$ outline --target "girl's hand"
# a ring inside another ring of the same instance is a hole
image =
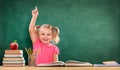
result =
[[[34,10],[32,10],[32,15],[33,17],[37,17],[39,12],[38,11],[37,7],[36,6]]]

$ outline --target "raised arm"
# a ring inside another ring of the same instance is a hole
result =
[[[31,21],[29,25],[29,33],[33,44],[34,43],[35,43],[37,37],[36,36],[35,29],[35,25],[38,15],[38,10],[36,6],[34,10],[32,10],[32,16]]]

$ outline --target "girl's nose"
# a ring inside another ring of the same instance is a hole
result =
[[[49,36],[45,35],[45,39],[46,38]]]

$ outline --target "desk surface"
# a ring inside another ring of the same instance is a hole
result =
[[[120,67],[30,67],[26,66],[24,67],[4,67],[0,66],[0,70],[120,70]]]

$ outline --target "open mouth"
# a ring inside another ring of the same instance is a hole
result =
[[[48,41],[48,39],[41,39],[44,41]]]

